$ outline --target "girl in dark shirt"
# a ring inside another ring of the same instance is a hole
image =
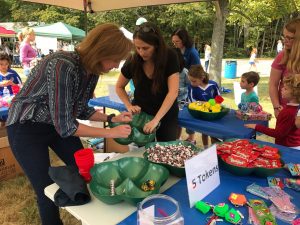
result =
[[[118,79],[116,87],[116,91],[120,98],[124,103],[129,112],[136,113],[143,111],[154,116],[153,120],[144,125],[144,132],[149,133],[153,132],[160,122],[160,126],[156,134],[157,141],[167,141],[176,140],[177,133],[178,107],[176,100],[178,94],[179,82],[179,66],[178,59],[175,52],[167,47],[161,34],[159,29],[153,24],[149,22],[146,22],[136,28],[133,35],[133,40],[135,47],[135,52],[125,63],[121,70],[121,73]],[[135,89],[133,102],[130,102],[126,92],[125,87],[131,78],[134,83]]]
[[[99,121],[127,122],[131,120],[131,113],[127,112],[116,116],[108,116],[88,106],[88,101],[92,97],[100,74],[105,73],[114,68],[118,68],[120,61],[127,58],[133,44],[124,35],[117,25],[110,24],[104,24],[98,26],[89,32],[87,36],[78,46],[75,52],[56,52],[43,59],[32,71],[18,95],[14,99],[10,108],[7,123],[8,136],[10,145],[14,154],[30,181],[37,196],[39,209],[42,225],[61,225],[58,207],[48,198],[44,194],[44,188],[53,183],[48,174],[50,164],[49,147],[68,165],[76,166],[73,154],[84,147],[78,137],[84,136],[89,137],[106,137],[113,138],[122,137],[126,138],[132,132],[129,124],[110,129],[91,127],[78,122],[77,119]]]

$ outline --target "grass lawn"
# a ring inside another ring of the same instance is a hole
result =
[[[40,224],[37,207],[36,207],[34,194],[30,184],[25,176],[18,176],[20,177],[6,181],[0,182],[0,224],[29,225],[36,225]],[[272,105],[268,93],[268,85],[269,77],[262,77],[258,86],[258,91],[261,105],[262,105],[265,111],[273,113]],[[110,72],[109,74],[101,77],[95,91],[96,97],[104,96],[108,94],[107,84],[114,84],[118,76],[118,72]],[[79,225],[81,223],[66,211],[62,209],[61,214],[65,225]],[[234,101],[234,97],[233,92],[228,94],[223,95],[225,101],[224,103],[232,108],[236,108]],[[233,82],[239,82],[239,79],[222,79],[222,86],[233,90]],[[264,135],[260,135],[256,139],[267,141],[274,143],[274,139]],[[53,165],[60,165],[60,162],[53,156],[51,161]],[[196,135],[198,145],[201,147],[201,138],[200,133]],[[26,77],[22,75],[22,69],[16,69],[21,76],[23,81],[25,81]],[[270,127],[274,127],[275,123],[275,119],[273,117],[270,123]],[[187,135],[183,132],[183,138]]]

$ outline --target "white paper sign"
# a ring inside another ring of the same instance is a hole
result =
[[[220,183],[219,170],[218,162],[216,149],[216,145],[214,145],[195,156],[190,159],[185,161],[185,168],[186,176],[188,191],[190,207],[194,206],[196,202],[201,200],[210,193],[217,187],[218,187]]]
[[[119,103],[123,103],[119,97],[116,93],[115,89],[115,85],[108,85],[108,87],[109,97],[110,101]]]

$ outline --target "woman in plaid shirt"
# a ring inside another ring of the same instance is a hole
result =
[[[10,109],[7,124],[8,137],[13,153],[31,182],[37,196],[38,203],[41,220],[43,225],[53,225],[62,224],[57,206],[44,195],[44,188],[53,182],[47,173],[50,165],[49,152],[49,147],[68,165],[76,165],[73,154],[83,147],[79,137],[83,136],[92,137],[126,138],[131,132],[130,125],[123,125],[110,129],[92,127],[79,123],[76,119],[99,121],[128,122],[132,119],[130,112],[124,112],[117,116],[108,116],[88,106],[88,101],[92,97],[100,74],[109,72],[112,68],[118,68],[120,61],[126,59],[132,48],[132,42],[126,38],[118,26],[111,24],[104,24],[98,26],[89,32],[87,36],[78,46],[75,52],[65,52],[59,51],[48,56],[39,63],[32,71],[20,92],[15,98]]]

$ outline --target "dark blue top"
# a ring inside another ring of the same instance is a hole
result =
[[[17,73],[17,72],[11,69],[8,69],[7,73],[5,75],[1,74],[1,71],[0,74],[0,82],[7,80],[9,80],[13,81],[14,84],[22,84],[21,78],[20,77]],[[7,88],[12,96],[13,93],[12,88],[10,84],[8,87],[7,85]],[[4,87],[0,87],[0,93],[1,97],[3,95],[3,91]]]
[[[183,55],[185,63],[185,68],[190,69],[191,65],[196,65],[200,64],[201,66],[200,57],[200,56],[197,50],[193,47],[189,48],[186,48],[184,53]]]

